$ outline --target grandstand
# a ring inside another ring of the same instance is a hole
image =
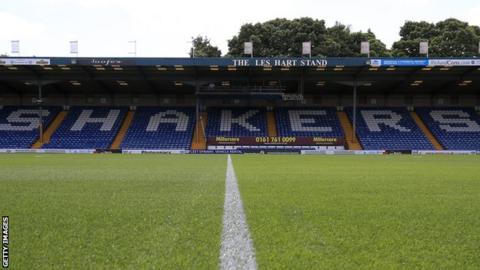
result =
[[[480,150],[480,128],[478,80],[480,62],[475,59],[407,59],[329,58],[314,61],[266,59],[249,58],[239,59],[217,58],[40,58],[7,57],[0,59],[0,149],[20,149],[113,151],[203,151],[209,149],[261,151],[268,149],[281,151],[322,150],[376,150],[399,151],[434,150]],[[289,66],[271,66],[264,63],[289,63]]]

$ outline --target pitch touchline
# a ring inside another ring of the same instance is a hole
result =
[[[243,269],[257,269],[257,265],[255,257],[255,253],[247,223],[239,190],[235,173],[230,155],[228,155],[227,162],[225,200],[224,205],[223,226],[222,239],[220,255],[220,270]]]

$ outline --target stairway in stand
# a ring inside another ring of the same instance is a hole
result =
[[[207,120],[207,114],[208,113],[204,112],[200,114],[200,119],[196,122],[196,126],[194,131],[194,135],[192,140],[191,149],[194,150],[206,150],[206,144],[205,131]]]
[[[349,150],[362,150],[362,147],[355,134],[352,138],[352,134],[353,130],[352,125],[348,117],[346,112],[342,111],[338,111],[337,114],[339,119],[345,135],[345,139]]]
[[[48,126],[43,135],[43,141],[39,140],[33,144],[31,148],[34,149],[40,149],[45,143],[49,143],[52,135],[58,129],[65,118],[68,112],[69,111],[61,111],[54,119],[49,126]]]
[[[422,131],[427,138],[431,143],[434,146],[435,150],[444,150],[443,147],[438,141],[435,137],[427,127],[423,121],[418,115],[416,112],[410,112],[411,117],[412,117],[416,124]]]
[[[135,113],[134,111],[128,111],[118,133],[115,138],[112,144],[111,145],[110,149],[112,149],[116,150],[120,149],[121,144],[131,124],[134,117]]]
[[[275,113],[272,111],[268,111],[267,114],[267,126],[268,136],[271,137],[275,137],[278,135],[277,132],[276,122]]]

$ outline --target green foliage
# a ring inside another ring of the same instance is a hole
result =
[[[270,20],[264,23],[246,24],[242,26],[239,33],[228,42],[229,48],[228,56],[243,56],[243,43],[249,41],[253,41],[254,45],[254,55],[263,57],[296,56],[301,56],[301,50],[302,42],[307,41],[312,41],[312,56],[327,56],[331,57],[354,56],[360,56],[360,41],[371,41],[371,56],[389,56],[388,52],[384,44],[370,31],[366,33],[360,32],[352,32],[348,26],[338,23],[328,29],[325,25],[325,21],[309,18],[300,18],[295,20],[281,19]]]
[[[429,41],[429,55],[435,57],[469,57],[478,55],[478,49],[480,38],[480,27],[469,24],[456,19],[448,19],[435,24],[422,21],[418,22],[408,21],[401,27],[400,33],[401,39],[394,43],[391,51],[378,39],[372,31],[362,32],[351,32],[350,27],[337,22],[333,27],[326,27],[325,21],[309,18],[289,19],[275,19],[263,23],[245,24],[241,27],[240,32],[228,41],[229,49],[228,56],[243,56],[243,44],[247,41],[254,41],[254,55],[262,57],[287,57],[301,56],[301,44],[305,41],[311,41],[313,46],[312,51],[312,56],[337,57],[351,57],[360,56],[360,43],[365,40],[370,42],[371,56],[381,56],[412,57],[419,56],[419,42],[424,41]]]
[[[211,45],[210,41],[211,40],[207,37],[198,36],[194,38],[192,37],[193,52],[195,57],[219,57],[221,56],[221,52],[218,48],[218,47]],[[192,57],[192,51],[189,52],[190,57]]]
[[[429,41],[429,55],[433,57],[465,57],[478,55],[478,46],[480,39],[480,28],[459,20],[451,18],[434,24],[423,21],[419,22],[406,22],[401,28],[400,33],[401,39],[393,44],[392,53],[395,56],[408,57],[419,56],[419,41]]]

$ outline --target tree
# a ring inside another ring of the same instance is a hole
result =
[[[221,56],[221,52],[218,48],[218,47],[211,45],[210,41],[211,40],[206,37],[198,36],[196,38],[192,37],[192,45],[193,45],[192,49],[194,49],[189,52],[190,57],[194,56],[197,57],[219,57]],[[194,55],[191,54],[193,53]]]
[[[371,56],[384,56],[388,55],[388,51],[385,46],[370,30],[366,33],[358,32],[351,32],[350,27],[344,25],[340,23],[336,23],[333,27],[327,28],[324,20],[320,20],[309,18],[300,18],[295,20],[281,19],[270,20],[264,23],[248,24],[244,24],[241,28],[238,34],[228,41],[229,49],[228,56],[243,56],[243,50],[244,42],[251,41],[254,43],[254,55],[265,57],[300,56],[301,50],[302,42],[307,41],[312,41],[312,56],[360,56],[360,41],[371,41]]]
[[[228,41],[229,47],[229,55],[234,56],[242,56],[244,42],[251,41],[254,43],[254,54],[257,56],[292,56],[301,54],[301,43],[304,41],[312,41],[313,44],[317,44],[324,39],[326,32],[325,22],[322,20],[314,20],[310,18],[302,18],[294,20],[278,19],[268,21],[264,23],[246,24],[241,27],[239,34]]]
[[[390,54],[384,43],[377,39],[374,33],[369,29],[366,33],[362,32],[351,32],[350,27],[337,22],[335,25],[327,29],[327,43],[321,46],[323,50],[322,55],[329,56],[345,57],[362,56],[360,53],[360,47],[362,41],[370,41],[370,55],[375,57],[378,56],[390,56]]]
[[[356,56],[360,56],[360,48],[361,42],[365,41],[369,41],[370,45],[370,56],[375,57],[387,57],[391,56],[391,52],[387,49],[385,44],[383,42],[376,38],[375,34],[369,29],[366,33],[360,32],[356,32],[351,34],[351,39],[350,43],[353,48],[352,49],[355,55]]]
[[[478,46],[480,39],[480,28],[477,26],[472,26],[465,22],[455,19],[448,19],[434,24],[423,21],[419,22],[415,22],[407,21],[401,28],[400,33],[401,39],[393,44],[392,53],[395,56],[404,56],[406,57],[419,56],[419,41],[429,41],[429,55],[436,57],[465,57],[478,55]]]

